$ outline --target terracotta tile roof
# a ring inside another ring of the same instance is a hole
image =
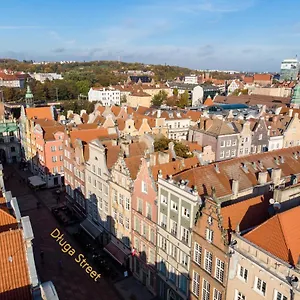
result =
[[[289,113],[290,108],[286,107],[282,107],[281,112],[280,110],[280,114],[284,115],[288,115]],[[292,111],[292,115],[293,117],[295,113],[298,113],[299,118],[300,116],[300,109],[293,108]]]
[[[47,141],[55,140],[54,134],[58,132],[64,132],[65,129],[63,125],[57,124],[56,126],[48,127],[41,127],[43,128],[44,136],[44,140]]]
[[[192,152],[196,150],[201,151],[203,150],[203,147],[197,143],[196,142],[192,142],[184,140],[182,140],[181,143],[188,147],[189,151]]]
[[[193,122],[197,122],[200,118],[202,114],[202,113],[198,111],[194,111],[188,110],[185,114],[186,117],[190,118]]]
[[[140,114],[143,114],[144,115],[147,111],[152,110],[150,108],[142,106],[138,106],[136,112]]]
[[[77,130],[73,129],[70,133],[70,137],[72,145],[74,143],[76,139],[79,139],[84,142],[87,143],[93,140],[94,139],[106,139],[104,138],[110,139],[108,138],[115,139],[116,137],[115,133],[114,135],[108,133],[108,129],[104,128],[97,128],[95,129],[89,129]]]
[[[119,145],[113,146],[107,145],[106,148],[107,152],[106,153],[107,161],[106,161],[108,169],[111,169],[113,165],[114,165],[118,158],[120,153],[121,149]]]
[[[87,113],[83,113],[81,116],[82,121],[83,123],[87,123],[89,119],[89,115]]]
[[[118,129],[122,131],[123,130],[124,130],[126,122],[126,120],[120,118],[116,120]]]
[[[86,129],[94,129],[98,128],[98,124],[94,123],[87,123],[85,124],[78,124],[77,127],[79,130]]]
[[[254,80],[254,77],[252,76],[245,76],[243,80],[245,83],[252,84]]]
[[[44,127],[54,126],[58,124],[60,125],[59,123],[52,119],[34,119],[34,124],[38,124],[39,125],[43,128]]]
[[[278,214],[274,216],[248,233],[244,235],[246,239],[274,255],[279,258],[291,264],[292,265],[296,265],[299,259],[300,251],[300,207],[298,206]]]
[[[30,282],[28,269],[27,260],[25,252],[25,246],[22,233],[20,229],[0,233],[0,263],[1,267],[0,278],[0,298],[4,300],[18,299],[27,300],[31,300],[32,298],[30,287]],[[8,259],[11,257],[11,260]]]
[[[124,158],[124,160],[128,169],[130,173],[130,176],[132,180],[135,180],[137,176],[141,164],[141,160],[143,157],[143,155],[136,155],[138,156],[127,157],[129,158]]]
[[[103,124],[105,122],[106,118],[101,116],[97,116],[93,122],[93,123],[98,125],[99,124]]]
[[[183,160],[178,160],[163,164],[158,164],[152,167],[152,174],[155,181],[157,181],[158,176],[160,169],[164,178],[168,175],[173,175],[185,170],[189,169],[193,167],[197,167],[199,164],[199,160],[195,157],[191,157],[193,158],[181,159]]]
[[[291,174],[299,174],[300,166],[300,158],[296,159],[293,155],[294,152],[300,151],[300,146],[288,148],[258,154],[254,154],[220,162],[182,172],[174,177],[174,180],[178,181],[183,179],[189,181],[189,187],[197,186],[199,195],[211,194],[212,187],[215,187],[217,197],[222,197],[233,194],[232,193],[231,183],[232,179],[239,179],[239,191],[241,191],[252,187],[258,185],[258,178],[257,174],[261,171],[265,172],[269,169],[275,169],[279,168],[282,170],[281,174],[281,178],[287,177],[286,178],[290,179]],[[275,158],[279,159],[279,155],[284,159],[284,163],[280,163],[277,165]],[[247,167],[246,172],[243,168],[244,163]],[[270,182],[270,176],[268,172],[267,180]],[[217,165],[219,171],[218,173],[214,165]],[[259,162],[261,162],[263,168],[261,168]]]
[[[265,198],[264,196],[259,196],[252,198],[238,202],[228,206],[221,208],[221,214],[223,218],[223,228],[234,232],[239,224],[239,230],[242,231],[253,227],[259,225],[263,222],[267,220],[269,216],[268,210],[269,204],[269,198]]]
[[[0,233],[12,229],[16,229],[18,228],[18,224],[15,218],[15,217],[10,214],[6,204],[0,204]]]
[[[146,143],[142,142],[134,142],[129,145],[129,155],[130,157],[135,156],[142,155],[142,157],[145,153],[145,149],[146,151],[147,147]]]
[[[18,77],[13,74],[0,73],[0,80],[7,81],[13,81],[18,80]]]
[[[36,107],[32,108],[25,108],[25,112],[26,112],[27,119],[36,119],[34,118],[41,119],[45,119],[52,120],[54,119],[52,113],[52,108],[50,107]]]
[[[100,104],[97,108],[97,109],[101,114],[105,111],[105,107],[104,106],[100,106]]]
[[[112,106],[111,109],[112,112],[115,116],[116,118],[118,116],[121,110],[121,107],[117,106]]]
[[[254,81],[271,81],[272,79],[272,75],[270,74],[254,74]]]
[[[204,132],[207,134],[215,136],[223,135],[236,134],[234,126],[229,122],[225,120],[221,120],[216,118],[214,119],[208,119],[201,122],[200,123],[200,128],[194,126],[194,130]]]
[[[208,97],[204,102],[203,104],[206,106],[210,106],[215,104],[214,103],[212,99],[210,98],[212,97]]]

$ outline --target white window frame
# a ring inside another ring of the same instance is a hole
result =
[[[148,187],[146,182],[142,181],[142,193],[147,194],[148,194]]]
[[[254,289],[255,291],[261,295],[265,296],[266,295],[267,287],[267,283],[263,280],[256,276],[255,278]],[[263,286],[265,286],[264,290],[266,291],[263,291]]]
[[[200,266],[201,264],[202,249],[201,245],[196,242],[194,242],[194,254],[193,258],[194,262]]]
[[[275,289],[274,296],[274,300],[286,300],[289,298],[286,296],[282,293]]]
[[[161,203],[165,204],[166,206],[168,204],[168,200],[166,196],[161,194]]]
[[[210,284],[207,280],[203,278],[202,283],[202,300],[210,300]]]
[[[235,289],[235,293],[234,300],[246,300],[246,296],[241,293],[240,291],[236,290]]]
[[[213,300],[222,300],[222,293],[218,290],[215,288],[213,290]]]
[[[218,281],[222,283],[224,282],[225,268],[225,262],[221,260],[218,258],[216,258],[215,265],[215,277]]]
[[[225,157],[225,153],[226,152],[222,151],[220,153],[220,158],[224,158]]]
[[[239,279],[244,282],[247,282],[248,278],[249,271],[247,271],[249,270],[239,264],[238,267],[238,274],[237,274]]]
[[[182,206],[182,216],[186,218],[189,218],[190,217],[190,213],[189,209],[186,208]]]
[[[200,291],[200,275],[196,272],[193,270],[192,285],[192,292],[195,296],[199,297]]]
[[[171,202],[171,209],[174,211],[178,211],[178,204],[176,202],[172,201]]]
[[[207,250],[205,250],[204,263],[203,261],[204,266],[203,266],[206,271],[211,274],[212,272],[212,268],[213,256],[211,252]]]
[[[211,243],[213,242],[214,233],[213,230],[209,229],[211,228],[206,227],[206,233],[205,231],[206,240]]]

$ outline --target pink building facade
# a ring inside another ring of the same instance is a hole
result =
[[[156,233],[157,211],[157,206],[156,201],[157,197],[156,186],[151,174],[150,175],[149,163],[147,159],[143,158],[137,177],[134,183],[132,198],[132,238],[131,236],[134,257],[133,262],[133,275],[139,280],[154,294],[156,290],[156,277],[155,273],[156,265]]]

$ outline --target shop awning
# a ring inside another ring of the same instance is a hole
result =
[[[89,219],[85,219],[84,221],[80,223],[80,225],[86,232],[88,234],[94,239],[95,239],[100,235],[101,231],[101,230],[94,225]]]
[[[113,258],[119,263],[122,265],[124,264],[127,254],[125,253],[118,247],[112,242],[111,242],[104,247],[104,251],[105,251]]]
[[[33,187],[37,187],[42,186],[46,184],[46,182],[42,180],[39,176],[33,176],[28,178],[29,182]]]

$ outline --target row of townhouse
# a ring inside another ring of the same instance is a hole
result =
[[[300,295],[299,274],[299,224],[298,217],[300,200],[299,195],[300,146],[271,152],[251,155],[196,168],[181,172],[174,176],[160,177],[158,181],[157,263],[158,273],[157,291],[160,299],[212,299],[216,300],[281,299],[299,299]]]
[[[196,142],[202,145],[211,145],[216,155],[216,161],[220,161],[242,156],[296,146],[300,144],[300,122],[298,112],[293,114],[292,109],[288,115],[265,115],[256,120],[228,120],[211,117],[212,118],[200,118],[196,126],[189,129],[188,140],[192,142]]]
[[[0,165],[0,237],[1,253],[0,257],[1,273],[1,278],[0,291],[1,299],[21,299],[25,300],[38,299],[50,299],[59,300],[55,287],[51,281],[45,282],[41,282],[37,272],[33,251],[33,245],[34,235],[29,216],[21,216],[17,198],[13,197],[11,191],[6,190],[4,182],[4,173],[2,165]]]

